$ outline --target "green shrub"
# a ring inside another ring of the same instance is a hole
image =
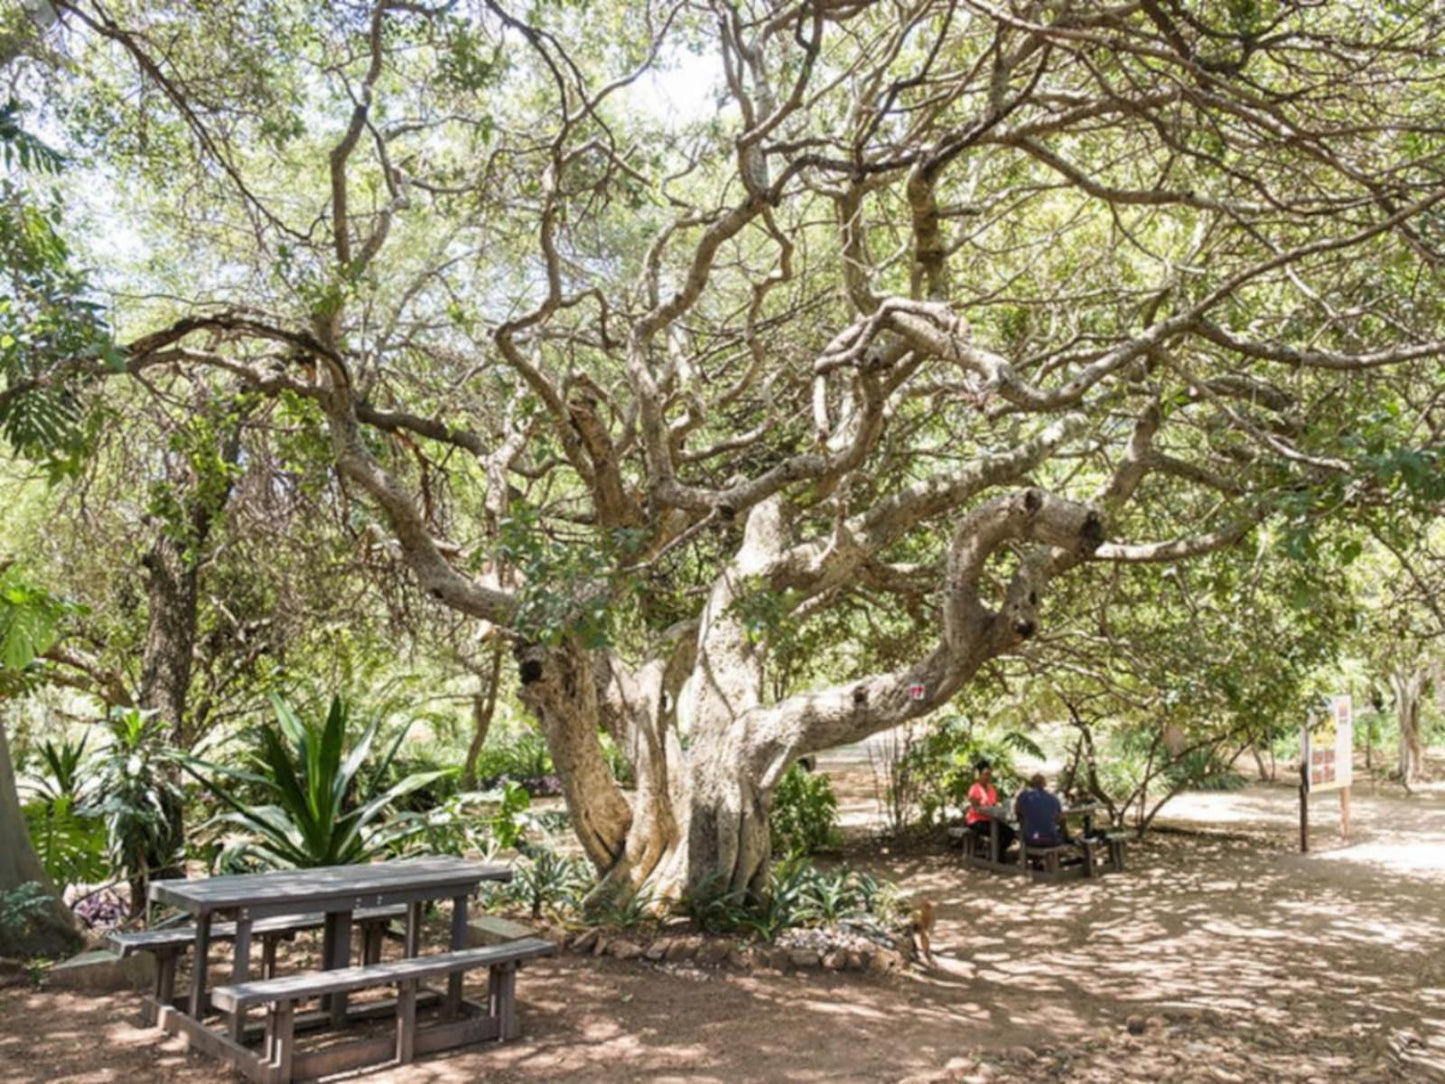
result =
[[[32,924],[45,910],[51,898],[39,883],[27,882],[8,890],[0,890],[0,941],[23,941],[29,932]]]
[[[1231,791],[1240,789],[1248,785],[1249,781],[1247,777],[1237,772],[1213,748],[1203,748],[1190,751],[1172,763],[1164,774],[1170,788],[1204,791]]]
[[[589,908],[586,918],[594,924],[614,928],[629,929],[656,921],[654,893],[646,887],[636,892],[607,900]]]
[[[131,882],[134,906],[137,891],[141,901],[151,872],[179,864],[185,844],[178,833],[186,796],[176,780],[183,757],[169,742],[164,723],[151,712],[127,708],[112,719],[112,741],[95,764],[94,803],[89,811],[103,820],[113,867]]]
[[[270,865],[285,867],[312,867],[365,862],[420,828],[414,820],[400,819],[389,828],[377,824],[397,799],[430,783],[440,772],[421,772],[389,784],[388,771],[407,730],[402,729],[388,751],[370,771],[362,772],[380,723],[370,724],[348,754],[344,749],[348,720],[347,706],[335,696],[324,721],[302,720],[282,698],[272,695],[278,726],[261,728],[255,772],[189,759],[186,768],[230,810],[216,819],[242,827],[252,838],[243,848]],[[223,778],[248,785],[272,800],[273,804],[255,805],[245,802],[219,781]],[[245,857],[233,849],[225,853],[232,862]]]
[[[981,758],[991,762],[994,783],[1002,800],[1020,787],[1021,779],[1013,758],[1021,753],[1043,760],[1044,753],[1029,736],[1017,730],[994,735],[977,733],[971,721],[961,715],[938,718],[920,732],[909,731],[885,768],[883,801],[893,830],[900,833],[916,826],[929,830],[949,820],[951,810],[963,810],[967,804],[967,793],[975,777],[974,764]]]
[[[44,772],[38,779],[35,791],[49,806],[67,798],[73,806],[83,801],[88,791],[92,776],[85,761],[85,756],[89,734],[77,742],[63,740],[58,744],[48,740],[41,743],[38,749]]]
[[[776,863],[769,871],[767,889],[761,899],[749,899],[744,890],[728,890],[720,876],[684,898],[679,907],[702,931],[714,933],[742,933],[772,942],[787,929],[856,923],[888,930],[900,919],[900,896],[895,885],[877,880],[872,875],[844,867],[825,872],[806,862],[802,854],[794,854]]]
[[[76,808],[73,797],[58,797],[51,801],[37,800],[26,803],[23,810],[30,839],[39,860],[52,881],[63,890],[74,885],[95,883],[104,880],[109,872],[106,825],[100,817],[88,815]]]
[[[590,868],[584,860],[563,856],[546,847],[529,847],[525,858],[514,867],[512,881],[493,890],[491,901],[525,906],[533,919],[541,917],[544,911],[576,910],[592,881]]]
[[[787,772],[775,790],[769,820],[773,853],[781,855],[809,854],[836,846],[840,840],[837,825],[837,800],[828,777],[824,774],[808,772],[795,763]]]
[[[101,817],[91,812],[88,802],[94,791],[94,774],[85,758],[89,735],[79,741],[43,742],[38,746],[39,760],[43,771],[31,789],[37,797],[22,807],[30,838],[38,857],[50,878],[63,889],[104,879],[108,872],[106,827]]]

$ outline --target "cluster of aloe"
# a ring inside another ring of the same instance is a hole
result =
[[[186,767],[227,809],[217,819],[243,828],[247,838],[226,853],[227,863],[255,859],[274,866],[313,867],[364,862],[424,828],[415,818],[393,817],[384,823],[384,815],[398,799],[436,780],[445,770],[415,772],[396,782],[390,781],[390,767],[410,728],[402,728],[382,757],[367,766],[381,721],[372,721],[348,751],[345,747],[349,725],[349,707],[335,696],[323,720],[303,719],[283,698],[272,694],[276,723],[260,730],[254,770],[189,759]],[[245,801],[227,781],[262,797],[259,802]]]

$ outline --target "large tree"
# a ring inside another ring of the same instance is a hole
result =
[[[770,792],[793,759],[931,712],[1039,629],[1052,580],[1111,564],[1178,561],[1232,544],[1266,521],[1307,536],[1332,513],[1385,501],[1437,455],[1442,183],[1434,15],[1429,5],[1251,4],[809,0],[773,4],[642,0],[513,8],[502,1],[182,4],[64,0],[56,5],[74,67],[52,102],[55,120],[120,178],[105,221],[146,241],[147,260],[111,267],[129,374],[210,373],[307,410],[350,497],[404,558],[416,588],[513,645],[524,699],[545,730],[581,844],[610,889],[757,886],[766,871]],[[603,759],[599,727],[627,750],[637,788],[624,794]],[[38,391],[88,368],[83,360],[35,376]],[[797,666],[796,643],[814,642],[829,664]],[[896,652],[861,644],[871,628],[890,630]],[[716,76],[713,103],[690,91]]]

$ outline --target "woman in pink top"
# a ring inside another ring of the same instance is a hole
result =
[[[985,759],[981,759],[975,764],[976,778],[967,794],[968,806],[965,816],[966,825],[983,840],[987,841],[991,832],[992,819],[982,808],[998,805],[997,792],[992,783],[991,764]],[[1005,853],[1014,840],[1015,833],[1011,826],[1000,819],[997,824],[999,852],[993,856],[995,861],[1002,861]]]

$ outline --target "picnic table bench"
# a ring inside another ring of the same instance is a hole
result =
[[[194,925],[118,936],[113,943],[122,954],[149,950],[161,957],[155,994],[145,1000],[146,1019],[235,1067],[250,1079],[267,1084],[358,1068],[395,1057],[515,1034],[514,970],[525,960],[553,951],[549,943],[532,940],[467,952],[467,900],[482,882],[510,880],[510,868],[447,857],[151,883],[149,900],[169,905],[192,917]],[[293,1049],[295,1032],[399,1013],[396,1039],[365,1039],[300,1054]],[[318,925],[323,931],[320,971],[276,977],[274,941]],[[420,954],[422,910],[427,901],[451,900],[450,952],[425,957]],[[234,960],[228,985],[208,990],[209,953],[213,940],[232,944]],[[489,996],[485,1006],[462,998],[465,972],[483,966],[490,968]],[[402,961],[381,962],[381,938],[391,920],[405,916]],[[396,999],[348,1009],[348,994],[380,985],[397,987]],[[193,970],[188,995],[175,997],[175,964],[189,945]],[[418,1031],[415,1025],[415,1009],[439,1004],[446,1023]],[[253,937],[268,947],[261,980],[251,982],[250,953]],[[364,930],[361,966],[350,967],[352,926]],[[265,1027],[247,1026],[247,1008],[268,1005]],[[295,1005],[314,998],[322,1001],[321,1012],[297,1014]],[[423,987],[423,979],[446,977],[445,992]],[[206,1022],[213,1011],[223,1016],[219,1030]]]
[[[162,1002],[174,997],[175,977],[178,961],[194,944],[196,931],[194,926],[186,924],[129,932],[113,931],[106,940],[121,958],[145,951],[157,957],[155,997]],[[324,927],[324,913],[276,916],[252,923],[251,935],[261,940],[263,947],[263,976],[268,978],[274,975],[277,945],[282,940],[292,940],[297,933]],[[352,918],[362,931],[362,963],[372,963],[380,960],[382,940],[391,922],[407,915],[405,906],[358,909]],[[238,932],[235,921],[212,924],[211,940],[219,942],[234,941]]]
[[[1011,806],[999,805],[981,807],[989,817],[989,836],[985,853],[979,853],[982,840],[970,827],[962,826],[948,829],[950,838],[961,842],[965,865],[997,871],[1021,874],[1035,880],[1069,879],[1077,877],[1090,878],[1102,872],[1121,872],[1125,867],[1125,837],[1123,832],[1108,832],[1101,838],[1093,833],[1092,821],[1099,808],[1094,803],[1063,808],[1064,817],[1081,817],[1084,821],[1084,837],[1057,846],[1043,847],[1031,846],[1019,835],[1019,857],[1017,862],[1005,862],[1000,852],[998,827],[999,822],[1017,825]],[[1108,861],[1102,861],[1096,851],[1107,849]],[[1070,865],[1065,859],[1079,857],[1080,863]]]
[[[284,977],[219,987],[212,992],[213,1005],[242,1018],[248,1008],[264,1005],[269,1008],[258,1069],[249,1075],[261,1084],[286,1084],[296,1078],[307,1079],[395,1058],[398,1064],[409,1064],[415,1055],[493,1038],[503,1040],[516,1037],[515,970],[522,961],[554,953],[555,945],[545,940],[530,938],[495,946],[461,950],[357,967]],[[304,1000],[345,994],[381,986],[396,986],[396,1034],[297,1055],[294,1050],[295,1005]],[[418,1030],[416,1016],[420,985],[425,979],[458,976],[484,966],[490,969],[487,1013],[465,1013],[460,1021]]]

